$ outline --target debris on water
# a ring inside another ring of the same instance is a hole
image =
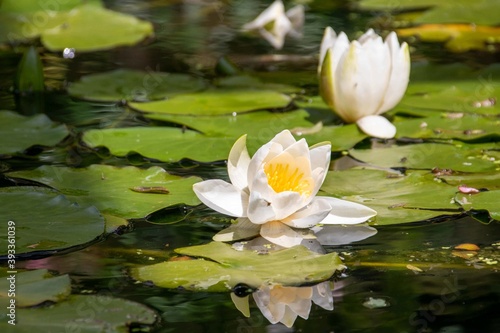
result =
[[[481,192],[477,189],[472,187],[469,187],[465,185],[460,185],[459,184],[458,189],[461,193],[468,194],[475,194]]]
[[[363,302],[363,306],[370,309],[375,309],[389,307],[390,305],[390,303],[384,298],[379,298],[369,297]]]
[[[416,274],[423,272],[423,270],[418,267],[417,267],[413,265],[409,264],[405,267],[408,269],[412,271]]]
[[[473,251],[478,251],[481,249],[476,244],[468,243],[463,243],[454,247],[454,249],[458,250]]]

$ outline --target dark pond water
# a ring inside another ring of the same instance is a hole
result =
[[[71,276],[75,293],[94,293],[127,298],[147,305],[158,312],[160,319],[152,332],[393,332],[500,332],[498,309],[500,302],[499,274],[485,260],[463,259],[454,255],[453,246],[462,243],[474,243],[482,248],[479,258],[497,254],[500,247],[500,226],[497,222],[485,225],[469,217],[422,222],[403,226],[379,227],[377,235],[355,244],[326,248],[340,253],[348,267],[346,274],[334,282],[334,311],[328,311],[314,305],[308,320],[297,319],[293,328],[269,324],[256,307],[251,308],[252,317],[246,318],[235,308],[227,294],[181,293],[135,283],[127,276],[127,268],[132,264],[158,262],[174,248],[207,243],[220,228],[220,216],[203,209],[195,209],[183,222],[175,223],[172,217],[185,214],[182,207],[162,212],[163,224],[153,224],[141,220],[133,222],[129,228],[78,251],[20,263],[21,268],[45,268]],[[24,114],[46,113],[52,120],[63,122],[74,128],[75,133],[83,129],[125,125],[145,126],[147,121],[118,105],[105,105],[73,100],[64,93],[64,86],[84,75],[119,68],[184,72],[209,78],[215,75],[214,67],[219,56],[228,56],[244,70],[278,82],[283,71],[297,73],[291,83],[315,90],[316,56],[324,27],[330,25],[349,33],[364,30],[376,14],[355,12],[342,1],[316,2],[307,13],[303,40],[287,40],[283,51],[272,51],[265,41],[240,35],[236,30],[265,7],[265,1],[174,1],[170,4],[157,1],[107,1],[108,7],[155,22],[156,39],[135,47],[78,55],[73,59],[63,59],[61,54],[42,52],[49,91],[38,99],[16,99],[10,90],[19,55],[11,50],[0,51],[0,103],[2,109],[16,110]],[[80,146],[77,135],[69,142],[49,151],[44,151],[39,159],[13,159],[0,161],[1,171],[32,168],[42,164],[83,166],[104,161],[111,164],[160,165],[172,173],[200,175],[205,178],[227,177],[223,164],[192,166],[187,170],[182,163],[171,165],[148,161],[136,156],[121,159],[99,155]],[[417,56],[445,60],[449,55],[436,46]],[[370,307],[370,300],[379,302],[377,308]],[[408,268],[408,264],[420,267],[422,271]],[[99,303],[94,310],[99,311]]]

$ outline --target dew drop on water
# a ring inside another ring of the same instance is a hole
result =
[[[63,58],[68,59],[73,59],[75,56],[75,49],[73,48],[65,48],[63,51]]]

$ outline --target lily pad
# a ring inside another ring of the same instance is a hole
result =
[[[115,156],[125,156],[130,153],[135,152],[147,157],[166,162],[175,162],[180,160],[186,158],[202,162],[208,162],[226,159],[233,144],[236,139],[235,137],[208,137],[200,133],[194,131],[168,127],[133,127],[131,128],[118,128],[99,130],[90,130],[85,132],[83,136],[83,140],[85,144],[92,148],[104,146]]]
[[[203,115],[207,116],[214,115],[230,115],[236,113],[268,109],[277,109],[284,108],[292,101],[289,96],[274,91],[260,90],[212,90],[200,93],[177,95],[170,99],[146,103],[129,103],[131,108],[144,112],[148,112],[185,115]]]
[[[406,223],[430,219],[438,216],[458,214],[458,206],[453,203],[453,199],[457,190],[456,187],[434,180],[434,175],[428,172],[416,171],[408,172],[406,176],[381,170],[363,169],[351,169],[343,171],[329,172],[320,191],[335,197],[361,203],[377,211],[375,221],[376,225],[385,225]]]
[[[15,240],[16,256],[42,251],[57,251],[84,244],[93,240],[104,232],[104,219],[96,208],[86,203],[81,202],[81,205],[75,204],[74,201],[52,190],[39,187],[6,187],[0,189],[0,219],[5,222],[0,224],[0,247],[4,257],[7,257],[8,244],[12,244],[10,238]]]
[[[28,271],[9,274],[0,280],[0,306],[4,308],[10,304],[9,290],[12,281],[15,285],[15,303],[16,307],[23,307],[34,306],[46,301],[57,302],[68,297],[71,292],[71,282],[68,275],[52,276],[47,269],[39,269],[41,270]]]
[[[88,3],[75,8],[67,13],[61,23],[57,26],[43,31],[41,36],[41,40],[45,47],[52,51],[59,51],[68,48],[73,48],[78,52],[85,52],[113,48],[119,46],[124,46],[133,45],[153,34],[153,27],[151,23],[138,19],[133,16],[109,10],[102,7],[103,6]],[[94,23],[99,21],[99,25]]]
[[[471,115],[455,114],[451,113],[440,117],[431,117],[407,120],[409,119],[399,118],[394,122],[397,128],[397,138],[403,137],[429,139],[458,139],[464,141],[475,141],[489,139],[494,139],[498,140],[500,136],[500,120],[490,117],[475,116]]]
[[[108,332],[129,332],[129,328],[132,323],[147,325],[152,325],[156,320],[156,313],[152,310],[141,304],[131,301],[114,297],[94,295],[72,295],[65,301],[48,306],[26,309],[20,308],[16,309],[16,328],[15,332],[24,333],[29,333],[37,331],[50,332],[64,332],[68,331],[75,332],[95,333]],[[8,322],[9,318],[5,314],[4,310],[0,315],[0,329],[4,332],[10,332],[12,327]]]
[[[496,172],[484,173],[470,173],[451,175],[446,175],[440,176],[438,177],[448,184],[455,186],[464,185],[478,189],[500,190],[500,172]]]
[[[79,81],[71,84],[68,89],[68,92],[71,96],[87,100],[109,102],[115,102],[125,100],[142,101],[142,102],[172,97],[178,94],[192,92],[204,89],[205,85],[202,80],[185,74],[179,74],[150,71],[141,71],[125,69],[119,69],[114,71],[103,73],[93,74],[85,76]]]
[[[0,154],[6,154],[21,153],[26,149],[34,145],[49,146],[55,145],[65,138],[69,133],[65,125],[58,124],[51,121],[47,116],[43,114],[27,117],[11,111],[0,111]]]
[[[7,176],[24,178],[40,182],[55,188],[72,200],[76,201],[81,204],[94,205],[103,213],[124,218],[142,218],[159,209],[178,204],[195,205],[200,204],[192,189],[192,185],[201,179],[197,177],[184,178],[168,174],[165,170],[159,167],[152,167],[148,169],[141,169],[134,167],[116,167],[104,165],[92,165],[87,168],[78,169],[65,167],[43,166],[34,170],[20,171],[8,173]],[[32,214],[32,209],[24,210]]]
[[[495,147],[495,145],[472,145],[458,144],[423,143],[403,146],[394,146],[385,148],[363,149],[352,149],[348,152],[353,158],[375,166],[391,168],[399,167],[419,169],[451,169],[455,171],[470,172],[480,172],[497,170],[498,166],[495,161],[488,157],[488,153],[486,149]]]
[[[274,283],[293,286],[323,281],[331,277],[336,271],[344,268],[337,254],[333,253],[323,255],[313,252],[302,246],[298,246],[262,255],[254,251],[237,251],[227,244],[219,242],[213,242],[205,245],[176,249],[177,253],[184,255],[205,258],[201,259],[163,262],[158,264],[133,268],[131,273],[134,278],[143,281],[151,281],[156,285],[166,288],[179,288],[196,291],[223,292],[231,291],[237,284],[242,283],[254,288],[258,288],[265,283]]]
[[[489,215],[494,219],[500,221],[500,208],[499,204],[500,200],[500,190],[494,190],[492,191],[481,192],[476,194],[457,194],[456,202],[462,206],[462,208],[468,211],[473,210],[479,211],[484,210],[488,211]]]

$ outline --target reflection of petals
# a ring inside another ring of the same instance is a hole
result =
[[[282,223],[277,221],[273,221],[262,225],[260,232],[261,236],[271,242],[288,248],[293,246],[298,245],[302,242],[303,238],[302,236],[289,227]]]
[[[317,227],[313,228],[318,241],[323,245],[339,245],[348,244],[362,240],[372,236],[376,234],[377,230],[375,228],[365,225],[322,225],[321,227]]]
[[[249,300],[249,295],[243,297],[239,297],[234,294],[235,293],[230,293],[230,296],[235,306],[244,316],[249,317],[250,317]]]
[[[251,223],[248,218],[238,218],[237,223],[230,225],[228,228],[224,229],[212,237],[214,241],[228,242],[238,240],[250,238],[259,235],[260,227],[261,226]]]
[[[305,17],[304,12],[304,6],[300,5],[297,5],[292,8],[288,10],[287,10],[285,14],[290,21],[292,26],[292,28],[289,33],[292,37],[298,38],[302,36],[302,31],[301,31],[304,24]]]
[[[327,201],[331,205],[332,209],[329,215],[319,223],[323,224],[356,224],[364,222],[377,214],[374,210],[364,205],[336,198],[330,197],[317,197]]]
[[[319,306],[327,310],[333,310],[333,297],[331,288],[330,283],[329,281],[325,281],[315,286],[313,286],[313,292],[312,301]]]

